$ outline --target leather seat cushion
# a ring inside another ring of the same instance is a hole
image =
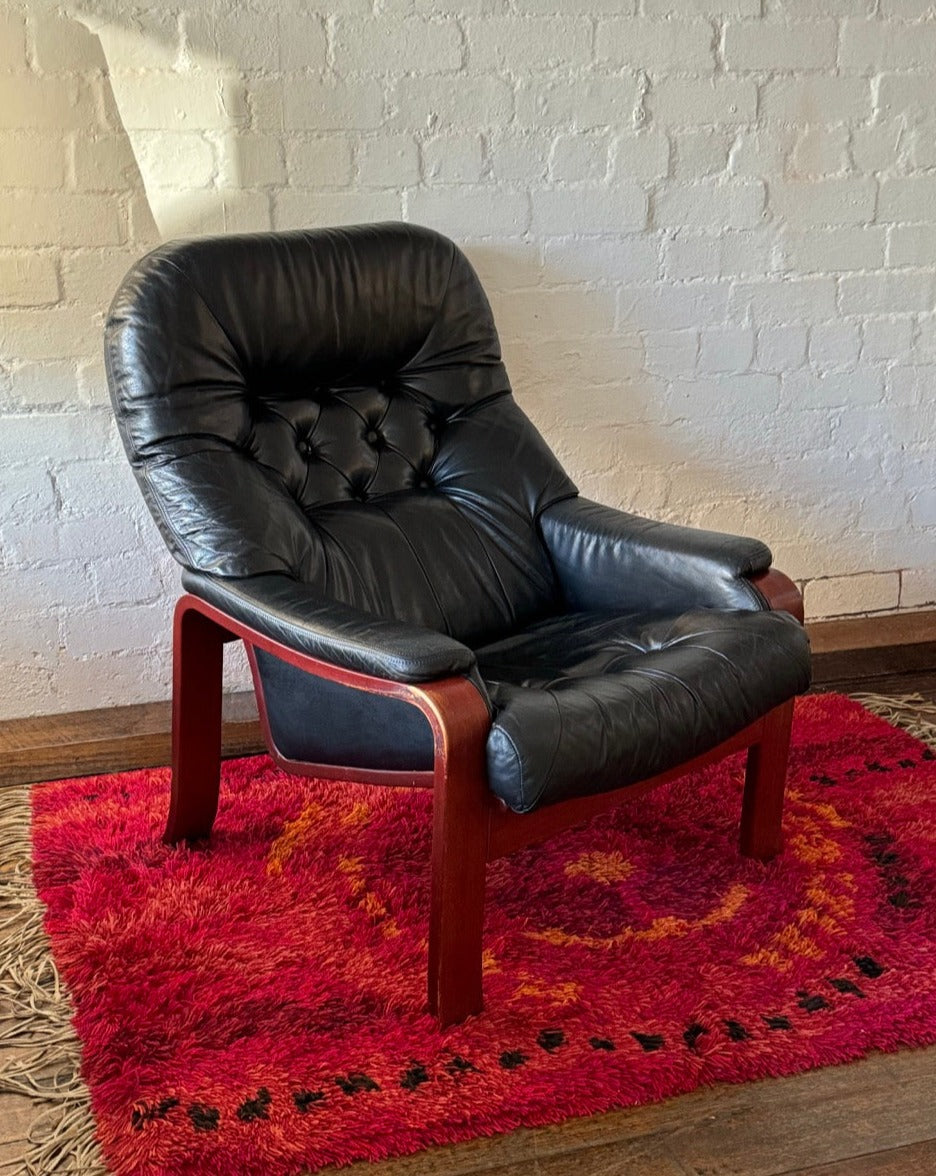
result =
[[[573,612],[539,621],[477,651],[479,669],[494,706],[494,719],[487,747],[489,783],[495,793],[518,813],[578,796],[609,791],[653,776],[707,751],[808,686],[810,671],[808,640],[802,627],[783,612],[703,609],[667,616]]]

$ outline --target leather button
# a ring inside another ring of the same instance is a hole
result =
[[[371,445],[376,445],[380,438],[376,430],[370,428],[365,435],[366,442]]]
[[[310,442],[306,439],[301,439],[298,444],[298,450],[301,456],[306,459],[310,459],[314,454],[314,449]]]

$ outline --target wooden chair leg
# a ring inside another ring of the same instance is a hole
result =
[[[465,679],[453,684],[436,733],[436,760],[433,799],[430,924],[428,960],[428,1003],[442,1027],[458,1023],[482,1009],[482,945],[488,829],[491,800],[486,781],[485,742],[490,719],[476,689]]]
[[[220,784],[223,645],[228,636],[224,629],[189,605],[184,596],[176,607],[174,630],[172,753],[172,783],[170,809],[163,840],[169,844],[206,837],[210,834],[217,809]]]
[[[793,699],[773,709],[765,718],[762,739],[750,748],[748,753],[741,819],[740,850],[743,855],[767,862],[782,851],[782,811],[790,742]]]

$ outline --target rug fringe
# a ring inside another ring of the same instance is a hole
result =
[[[861,692],[850,695],[868,710],[936,748],[936,702],[917,693],[904,695],[883,695],[867,692]]]
[[[28,1132],[29,1153],[16,1161],[17,1171],[27,1176],[107,1176],[95,1139],[89,1092],[80,1075],[80,1046],[71,1025],[72,1009],[43,929],[43,909],[32,885],[29,844],[30,810],[28,789],[0,788],[0,1043],[8,1056],[0,1067],[0,1092],[32,1099],[36,1113]]]

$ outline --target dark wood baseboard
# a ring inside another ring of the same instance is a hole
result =
[[[171,752],[171,703],[158,702],[0,721],[0,784],[12,784],[168,764]],[[815,622],[807,625],[814,652],[814,690],[866,690],[882,693],[909,693],[932,687],[936,668],[936,611],[928,611]],[[265,748],[252,691],[225,697],[222,752],[226,758],[258,753]]]

